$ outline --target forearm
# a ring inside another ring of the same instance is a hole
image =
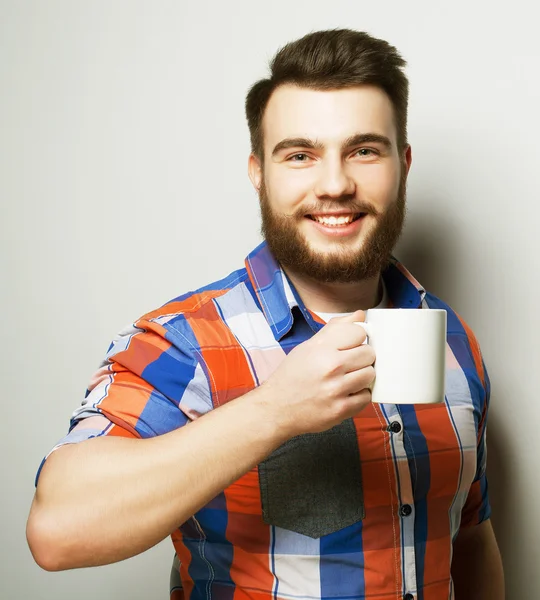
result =
[[[500,554],[490,521],[485,522],[471,529],[460,533],[454,545],[454,554],[452,564],[452,575],[454,583],[455,595],[456,600],[505,600],[505,589],[503,569]]]
[[[51,455],[43,468],[28,523],[28,541],[38,563],[46,569],[53,570],[100,565],[122,560],[148,549],[163,539],[226,487],[257,464],[285,440],[279,426],[269,413],[263,387],[218,409],[174,432],[146,440],[101,437],[61,448]]]

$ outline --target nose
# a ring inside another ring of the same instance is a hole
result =
[[[326,161],[320,165],[320,169],[314,192],[320,198],[330,198],[335,199],[344,196],[349,196],[355,194],[355,182],[351,177],[341,159],[335,159]]]

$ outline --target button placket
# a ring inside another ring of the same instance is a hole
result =
[[[398,406],[389,407],[385,415],[387,419],[387,425],[386,429],[392,452],[396,461],[396,466],[399,472],[399,477],[396,483],[397,496],[400,502],[395,509],[396,518],[401,522],[400,528],[402,540],[414,540],[415,519],[412,492],[412,484],[408,458],[404,443],[404,436],[405,432]],[[405,589],[416,589],[417,584],[416,571],[415,547],[407,541],[404,549],[403,566],[403,582]],[[408,593],[403,596],[404,600],[416,600],[415,596]]]

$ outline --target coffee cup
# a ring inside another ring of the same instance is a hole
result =
[[[447,315],[446,310],[432,309],[375,309],[366,311],[366,321],[355,323],[365,329],[367,336],[367,343],[372,346],[375,352],[375,379],[371,387],[373,402],[392,404],[428,404],[445,402],[446,333]]]

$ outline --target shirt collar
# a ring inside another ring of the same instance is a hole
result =
[[[322,325],[315,315],[306,308],[294,287],[271,253],[264,241],[248,255],[245,261],[247,272],[264,314],[271,328],[275,338],[279,341],[291,328],[294,322],[293,309],[298,308],[313,330],[317,331]],[[396,258],[392,257],[387,267],[382,273],[388,292],[391,308],[420,308],[426,292],[423,287]]]

